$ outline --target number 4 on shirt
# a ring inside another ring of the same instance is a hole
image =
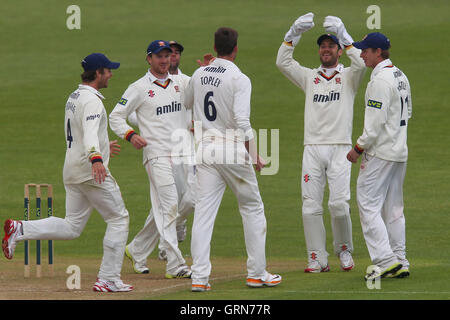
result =
[[[69,143],[68,148],[71,148],[71,146],[73,139],[71,131],[70,121],[70,117],[67,121],[67,139],[66,139]]]

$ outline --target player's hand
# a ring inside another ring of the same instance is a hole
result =
[[[265,167],[266,163],[266,162],[263,158],[258,155],[257,157],[257,161],[255,165],[255,170],[259,172],[261,171],[261,169]]]
[[[361,154],[359,154],[353,149],[352,149],[348,152],[347,156],[347,160],[353,163],[356,163],[360,155]]]
[[[110,148],[110,156],[113,157],[115,156],[113,155],[117,155],[119,154],[121,150],[121,146],[117,143],[117,140],[114,140],[109,142]]]
[[[143,148],[143,147],[147,146],[147,144],[146,140],[137,134],[136,134],[132,136],[130,141],[133,146],[138,150]]]
[[[347,32],[344,24],[340,18],[333,16],[328,16],[324,18],[323,28],[324,26],[326,32],[329,33],[335,33],[337,37],[342,45],[347,46],[352,45],[353,41],[352,37]]]
[[[92,164],[92,175],[95,181],[100,184],[104,182],[107,175],[106,169],[103,164],[102,162],[96,162]]]
[[[292,42],[292,45],[295,46],[297,45],[300,39],[303,32],[305,32],[314,27],[314,21],[313,23],[314,14],[310,12],[306,14],[299,17],[293,24],[289,30],[285,35],[284,40],[287,42]]]
[[[203,62],[199,59],[198,58],[197,62],[200,67],[206,66],[212,63],[215,59],[215,57],[210,53],[203,55]]]

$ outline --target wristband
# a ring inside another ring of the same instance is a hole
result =
[[[95,155],[90,158],[92,164],[97,163],[95,162],[99,162],[103,163],[102,157],[99,155]]]
[[[137,133],[132,130],[131,130],[125,135],[125,139],[130,142],[132,137],[132,136],[136,134]]]
[[[354,148],[355,152],[357,152],[359,155],[363,153],[364,149],[361,148],[356,144]]]

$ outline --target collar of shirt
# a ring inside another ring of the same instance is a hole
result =
[[[384,68],[388,66],[392,66],[392,63],[390,59],[386,59],[384,60],[376,65],[376,66],[373,70],[371,74],[370,80],[371,80]]]
[[[87,90],[93,93],[99,97],[101,99],[105,99],[105,97],[97,90],[91,86],[82,84],[79,84],[79,90]]]
[[[344,69],[344,68],[343,64],[338,64],[336,67],[332,68],[326,68],[321,65],[317,70],[318,73],[322,73],[329,77],[335,73],[336,72],[342,73]]]
[[[226,59],[220,58],[215,58],[213,62],[209,65],[219,64],[220,65],[235,65],[234,62],[231,61]]]
[[[147,72],[147,75],[150,82],[153,83],[156,81],[160,82],[161,79],[159,79],[150,72],[150,68]],[[166,79],[168,79],[172,81],[173,81],[172,75],[168,73],[168,75]]]

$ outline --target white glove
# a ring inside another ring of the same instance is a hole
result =
[[[341,19],[337,17],[331,16],[327,16],[324,20],[323,26],[325,29],[327,33],[335,33],[340,43],[345,46],[349,46],[354,42],[352,38],[348,33]]]
[[[293,24],[283,39],[287,42],[291,42],[292,40],[293,47],[297,45],[300,39],[303,32],[307,31],[313,27],[314,27],[314,21],[313,23],[314,14],[311,12],[299,17]]]

